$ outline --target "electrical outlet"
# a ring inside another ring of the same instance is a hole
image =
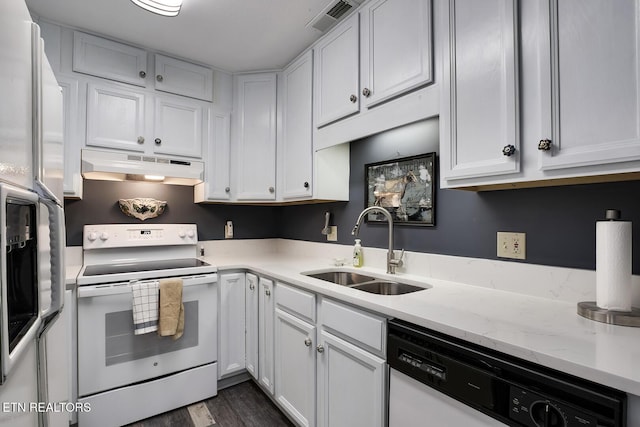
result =
[[[329,232],[327,235],[327,241],[337,241],[337,226],[330,226],[329,228]]]
[[[227,221],[225,225],[225,229],[224,234],[225,239],[232,239],[234,230],[233,229],[233,225],[232,221]]]
[[[526,259],[526,233],[502,232],[497,232],[497,256],[499,257],[517,259]]]

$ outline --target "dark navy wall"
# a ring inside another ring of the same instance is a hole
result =
[[[603,217],[606,209],[621,209],[623,218],[634,222],[633,240],[636,253],[640,253],[640,182],[590,184],[558,187],[482,192],[478,193],[459,190],[436,190],[435,227],[397,226],[395,247],[413,251],[480,258],[496,259],[496,231],[526,232],[527,263],[590,269],[595,269],[595,222]],[[438,143],[438,120],[433,119],[404,127],[351,143],[351,158],[350,201],[332,203],[281,207],[218,205],[198,205],[193,203],[193,190],[189,187],[134,182],[118,183],[86,180],[83,201],[65,201],[68,245],[82,245],[82,225],[94,223],[141,223],[120,213],[117,203],[118,198],[149,197],[169,201],[165,215],[145,222],[197,223],[201,240],[223,239],[224,222],[230,218],[234,223],[235,238],[268,238],[277,237],[326,243],[326,237],[321,234],[325,210],[332,213],[332,225],[338,225],[338,243],[353,245],[353,238],[350,234],[358,214],[364,207],[364,164],[437,151]],[[364,246],[387,248],[387,225],[364,223],[359,234]],[[640,274],[640,256],[635,255],[633,265],[634,274]]]
[[[234,220],[234,238],[270,238],[277,237],[279,214],[279,208],[272,207],[224,205],[219,204],[201,205],[193,203],[193,187],[141,182],[117,182],[84,180],[83,200],[65,200],[65,208],[67,235],[67,246],[82,246],[82,227],[86,224],[125,223],[149,224],[158,223],[197,223],[200,240],[224,239],[224,225],[227,220]],[[119,209],[118,198],[148,197],[168,201],[168,206],[163,216],[143,221],[126,216]]]
[[[396,226],[395,247],[413,251],[489,259],[496,259],[496,232],[501,231],[526,232],[526,263],[591,269],[595,269],[595,221],[604,218],[605,209],[613,208],[622,210],[622,219],[634,221],[633,239],[635,252],[640,254],[640,182],[592,184],[543,188],[495,191],[478,193],[460,190],[436,190],[435,227]],[[353,244],[353,238],[350,234],[359,213],[364,207],[364,165],[373,162],[437,151],[438,141],[438,120],[434,119],[357,141],[351,143],[351,157],[350,202],[321,205],[303,205],[284,208],[279,219],[279,237],[324,242],[327,238],[321,234],[325,210],[332,212],[332,225],[338,225],[338,243]],[[363,246],[387,248],[387,224],[364,223],[360,231]],[[640,256],[635,255],[633,265],[634,274],[640,274]]]

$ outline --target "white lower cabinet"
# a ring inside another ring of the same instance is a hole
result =
[[[245,335],[246,355],[245,360],[246,368],[250,375],[257,380],[259,375],[258,354],[258,344],[259,312],[258,295],[259,291],[258,276],[247,272],[245,284]]]
[[[220,275],[218,288],[219,296],[218,346],[218,379],[245,371],[245,273],[229,273]]]
[[[285,412],[301,426],[384,426],[386,418],[386,394],[387,374],[385,354],[386,319],[367,312],[327,299],[321,299],[317,303],[315,294],[278,282],[277,287],[275,318],[275,400]]]
[[[258,310],[258,362],[259,370],[258,381],[270,394],[274,395],[274,300],[274,284],[272,280],[260,277],[259,281]]]

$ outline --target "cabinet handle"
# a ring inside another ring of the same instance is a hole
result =
[[[156,79],[158,82],[162,82],[163,81],[163,77],[162,75],[158,75],[157,74]]]
[[[317,352],[319,353],[323,353],[324,351],[324,347],[322,345],[318,345],[316,348]]]
[[[156,145],[161,145],[161,141],[162,142],[160,138],[156,138],[154,141]]]
[[[516,150],[515,146],[511,145],[507,145],[503,147],[502,151],[503,155],[508,156],[508,157],[513,155],[514,153],[515,155]]]
[[[271,294],[271,293],[270,289],[265,289],[265,294],[266,296],[270,296]]]
[[[252,283],[249,284],[249,288],[252,292],[255,288],[255,285]]]
[[[308,337],[307,337],[304,342],[305,346],[310,347],[312,344],[312,340]]]
[[[552,143],[551,140],[547,139],[542,139],[541,141],[540,139],[538,146],[538,150],[543,151],[549,151],[551,148]]]
[[[310,185],[309,186],[309,182],[304,182],[303,186],[304,186],[305,189],[308,189]]]
[[[274,193],[275,190],[274,187],[269,187],[268,191],[271,193]]]
[[[144,71],[140,71],[139,74],[140,77],[142,78],[146,78],[146,72]]]
[[[351,97],[349,98],[352,103],[355,103],[357,100],[357,96],[353,94],[349,96]]]
[[[230,187],[226,187],[225,190],[226,193],[229,193],[230,191]]]
[[[140,135],[137,139],[138,144],[143,144],[145,140],[145,138],[141,136]]]
[[[370,89],[366,88],[365,87],[362,91],[363,96],[368,97],[372,94],[371,93]]]

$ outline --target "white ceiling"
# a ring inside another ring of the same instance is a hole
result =
[[[45,19],[118,39],[232,72],[280,69],[323,34],[306,25],[330,0],[185,0],[178,17],[164,17],[147,12],[127,0],[25,0],[32,13]]]

